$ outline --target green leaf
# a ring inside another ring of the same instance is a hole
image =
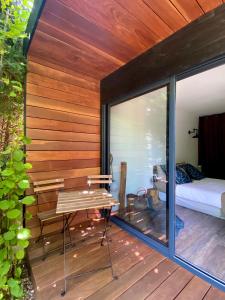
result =
[[[21,180],[18,184],[18,185],[20,188],[25,190],[26,189],[30,187],[29,181],[24,179],[25,180]]]
[[[17,224],[12,224],[11,226],[10,224],[9,230],[15,230],[13,231],[17,230],[19,225]]]
[[[28,137],[24,136],[22,140],[25,145],[31,144],[32,140]]]
[[[9,278],[7,282],[8,285],[10,289],[11,294],[17,298],[21,298],[23,294],[22,288],[20,287],[19,282],[18,280],[13,278]]]
[[[21,267],[17,267],[15,270],[15,276],[16,278],[20,278],[22,273],[22,271]]]
[[[13,189],[15,187],[15,183],[13,181],[5,180],[5,184],[9,189]]]
[[[26,212],[25,215],[26,220],[28,221],[32,219],[32,214],[30,212]]]
[[[4,240],[8,241],[13,240],[16,236],[16,235],[15,231],[9,231],[3,234]]]
[[[11,200],[8,201],[10,206],[9,205],[9,209],[11,209],[15,208],[16,204],[15,201]]]
[[[9,85],[9,78],[4,78],[3,76],[2,81],[7,85]]]
[[[24,258],[25,254],[24,250],[22,249],[18,250],[16,253],[16,257],[18,260],[22,260]]]
[[[9,210],[6,214],[9,219],[15,219],[21,216],[21,211],[17,209],[11,209],[13,210]]]
[[[17,96],[15,92],[13,91],[12,90],[9,94],[9,96],[15,98]]]
[[[9,278],[7,282],[8,286],[11,288],[12,288],[18,285],[18,281],[13,278]]]
[[[11,153],[11,150],[9,148],[4,151],[0,153],[3,155],[7,155]]]
[[[13,296],[17,298],[22,298],[23,294],[23,291],[21,287],[17,284],[17,285],[12,288],[10,288],[10,291]]]
[[[5,276],[1,277],[0,278],[0,289],[2,289],[5,284],[6,286],[7,278],[6,276]],[[0,299],[4,299],[2,298],[0,297]]]
[[[28,163],[25,163],[24,166],[24,168],[28,170],[28,169],[32,169],[32,164]]]
[[[1,276],[3,276],[7,274],[9,272],[11,264],[10,265],[10,261],[4,261],[0,267],[0,272]]]
[[[4,248],[0,250],[0,262],[6,259],[7,257],[7,250],[8,249]],[[1,273],[0,275],[1,277]]]
[[[18,246],[22,247],[23,248],[27,248],[29,245],[29,241],[27,240],[18,240]]]
[[[6,169],[0,173],[3,175],[1,176],[8,177],[14,174],[14,171],[11,169]]]
[[[7,200],[3,200],[1,201],[0,202],[0,209],[4,211],[8,209],[9,209],[10,205],[10,202]]]
[[[24,170],[25,168],[24,164],[22,162],[18,162],[14,164],[14,169],[15,167],[16,171],[20,172]]]
[[[25,240],[29,239],[31,235],[30,230],[26,228],[23,228],[19,230],[17,234],[18,241],[19,240]]]
[[[1,246],[4,242],[4,240],[2,235],[0,235],[0,244]]]
[[[35,198],[32,196],[27,196],[23,198],[21,202],[26,205],[30,205],[34,203],[35,202]]]
[[[24,157],[24,152],[21,150],[17,150],[13,152],[13,159],[18,162],[22,160]]]

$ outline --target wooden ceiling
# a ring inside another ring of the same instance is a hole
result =
[[[100,80],[118,68],[145,51],[204,14],[222,4],[225,0],[46,0],[46,2],[37,26],[29,51],[29,56],[33,61],[71,73],[76,72]]]

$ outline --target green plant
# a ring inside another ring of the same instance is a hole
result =
[[[0,213],[1,223],[0,246],[0,299],[5,299],[9,296],[16,298],[21,298],[23,294],[20,277],[22,271],[21,266],[21,262],[25,255],[25,250],[29,244],[30,230],[23,227],[22,212],[23,205],[30,205],[36,200],[31,196],[23,196],[26,189],[29,188],[29,180],[26,171],[32,167],[29,163],[24,163],[24,152],[20,149],[22,144],[27,143],[27,139],[19,139],[15,141],[5,150],[1,153],[0,158]],[[31,215],[27,213],[26,215],[26,219],[30,219]]]
[[[23,54],[23,40],[26,36],[25,32],[32,4],[31,0],[1,0],[0,15],[0,221],[1,225],[0,232],[0,299],[19,299],[23,297],[23,291],[21,283],[22,261],[25,254],[25,250],[29,244],[30,230],[23,227],[23,205],[31,205],[35,199],[31,196],[24,196],[26,190],[29,186],[27,171],[32,166],[28,163],[24,163],[25,154],[23,150],[25,145],[30,141],[23,136],[23,117],[24,87],[26,68],[26,60]],[[27,220],[31,217],[28,213],[26,215]]]
[[[23,53],[23,40],[26,36],[25,32],[31,8],[32,1],[24,0],[1,0],[0,15],[0,95],[1,99],[0,104],[0,150],[6,148],[15,135],[17,136],[22,129],[23,119],[24,85],[26,70],[26,60]]]

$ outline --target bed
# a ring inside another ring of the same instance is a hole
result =
[[[204,213],[211,215],[216,217],[225,219],[225,180],[216,179],[210,178],[206,178],[199,180],[195,180],[189,183],[181,184],[176,184],[176,204],[184,207]],[[159,191],[163,200],[163,195],[166,191],[166,176],[160,168],[160,166],[154,166],[154,183],[156,187]]]

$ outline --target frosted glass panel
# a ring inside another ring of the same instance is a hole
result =
[[[167,152],[167,86],[160,89],[114,106],[111,108],[110,137],[111,167],[111,171],[113,175],[113,183],[111,187],[111,191],[115,197],[119,198],[120,190],[120,184],[121,162],[125,162],[127,166],[126,186],[124,195],[124,199],[120,199],[121,205],[120,212],[120,216],[137,227],[142,231],[146,233],[152,234],[161,239],[166,241],[166,179],[164,183],[165,190],[160,191],[156,188],[154,177],[158,174],[153,174],[153,168],[162,165],[166,166]],[[132,205],[132,212],[131,210],[129,197],[131,194],[134,199]],[[155,207],[150,207],[155,201]],[[131,215],[133,213],[131,220]]]

